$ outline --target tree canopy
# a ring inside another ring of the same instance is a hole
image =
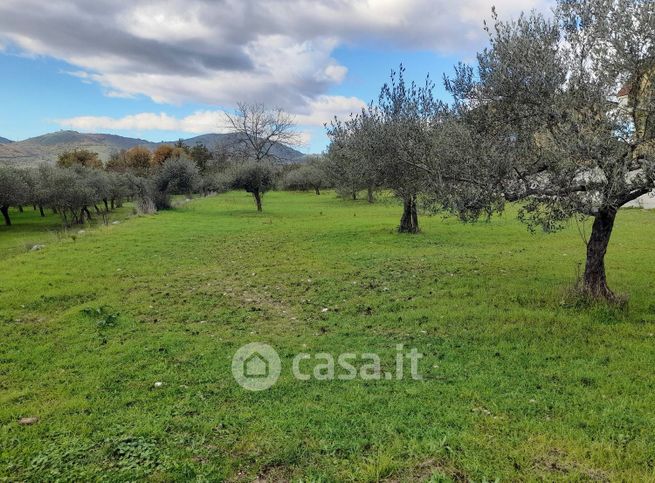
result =
[[[535,13],[527,14],[514,21],[501,21],[494,12],[494,24],[487,28],[491,45],[478,55],[476,67],[459,64],[455,76],[445,83],[455,99],[455,108],[471,142],[467,151],[469,179],[462,181],[454,205],[466,218],[468,207],[503,206],[504,201],[521,201],[520,218],[531,226],[541,226],[548,231],[558,229],[571,217],[590,216],[594,221],[587,247],[587,257],[583,283],[584,290],[594,296],[612,298],[613,294],[607,286],[604,261],[618,208],[655,188],[655,113],[653,76],[655,72],[655,3],[635,0],[560,0],[553,19]],[[616,96],[621,90],[628,92],[627,101]]]

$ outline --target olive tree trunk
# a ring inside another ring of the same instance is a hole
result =
[[[612,232],[617,212],[617,209],[610,209],[602,210],[594,219],[591,236],[587,244],[587,251],[586,262],[583,285],[585,292],[594,297],[599,298],[611,299],[615,297],[607,284],[605,265],[605,257]]]
[[[4,218],[5,224],[7,226],[11,226],[11,220],[9,216],[9,207],[7,206],[1,206],[0,208],[0,212],[1,212]]]
[[[252,193],[255,200],[256,205],[257,209],[258,212],[262,212],[262,208],[261,193],[257,190],[256,190]]]
[[[374,191],[372,187],[370,185],[367,189],[367,199],[368,203],[374,203]]]
[[[404,233],[418,233],[419,231],[418,217],[416,195],[411,195],[404,198],[403,201],[404,208],[399,227],[399,232]]]

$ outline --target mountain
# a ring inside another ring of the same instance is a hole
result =
[[[8,144],[14,142],[6,138],[0,137],[0,144]]]
[[[221,147],[229,148],[239,146],[240,135],[232,133],[233,134],[206,134],[184,140],[185,145],[192,146],[199,144],[203,144],[211,150]],[[275,157],[290,163],[298,162],[306,155],[286,145],[276,145],[272,147],[270,154]]]
[[[112,152],[133,147],[139,145],[143,145],[155,148],[156,144],[142,140],[107,134],[85,134],[74,131],[59,131],[20,141],[0,145],[0,162],[24,165],[35,165],[44,162],[53,164],[61,153],[77,148],[90,150],[98,153],[102,159],[107,160]]]
[[[132,138],[109,134],[101,134],[81,133],[74,131],[59,131],[20,141],[3,144],[0,140],[0,163],[11,164],[19,164],[25,166],[37,165],[44,162],[53,164],[61,153],[75,149],[86,149],[98,153],[102,160],[107,160],[113,152],[131,148],[135,146],[144,146],[150,149],[154,149],[160,144],[173,144],[177,141],[155,143],[141,139]],[[204,144],[211,150],[221,147],[227,147],[237,145],[239,138],[238,134],[207,134],[183,140],[188,145]],[[298,162],[305,154],[289,147],[280,145],[272,148],[272,154],[289,162]]]

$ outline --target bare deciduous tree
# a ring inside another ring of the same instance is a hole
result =
[[[241,188],[252,194],[258,211],[262,212],[262,195],[272,187],[273,163],[285,160],[281,153],[285,147],[296,146],[300,145],[300,135],[295,129],[294,117],[280,108],[270,109],[260,103],[239,103],[234,114],[227,113],[228,125],[236,136],[236,144],[234,148],[240,156],[241,165],[227,172],[235,177],[227,183],[234,188]]]
[[[276,161],[282,160],[280,155],[276,153],[275,148],[281,146],[297,146],[301,145],[299,133],[295,130],[295,118],[280,108],[270,109],[260,103],[238,103],[237,108],[234,114],[227,113],[228,124],[233,133],[238,135],[238,146],[241,153],[245,158],[258,162],[263,160]]]

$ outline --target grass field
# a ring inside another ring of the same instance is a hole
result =
[[[420,236],[396,235],[399,206],[337,200],[333,194],[269,193],[264,200],[264,214],[255,213],[252,199],[242,192],[195,200],[173,211],[124,220],[121,224],[91,228],[73,238],[49,233],[59,220],[15,214],[15,227],[0,229],[0,479],[13,480],[208,480],[403,481],[426,480],[655,480],[655,252],[655,212],[627,210],[620,213],[607,262],[611,287],[630,296],[629,309],[577,305],[566,293],[585,251],[576,226],[557,234],[531,234],[510,215],[485,224],[461,225],[456,220],[423,217]],[[424,380],[297,381],[288,370],[295,353],[376,352],[386,367],[392,363],[397,343],[424,353],[419,367]],[[284,367],[279,382],[267,391],[249,392],[237,385],[230,372],[231,358],[237,348],[249,342],[266,342],[277,349]],[[25,244],[46,243],[42,251],[28,252]],[[37,424],[19,425],[22,417],[39,417]]]

